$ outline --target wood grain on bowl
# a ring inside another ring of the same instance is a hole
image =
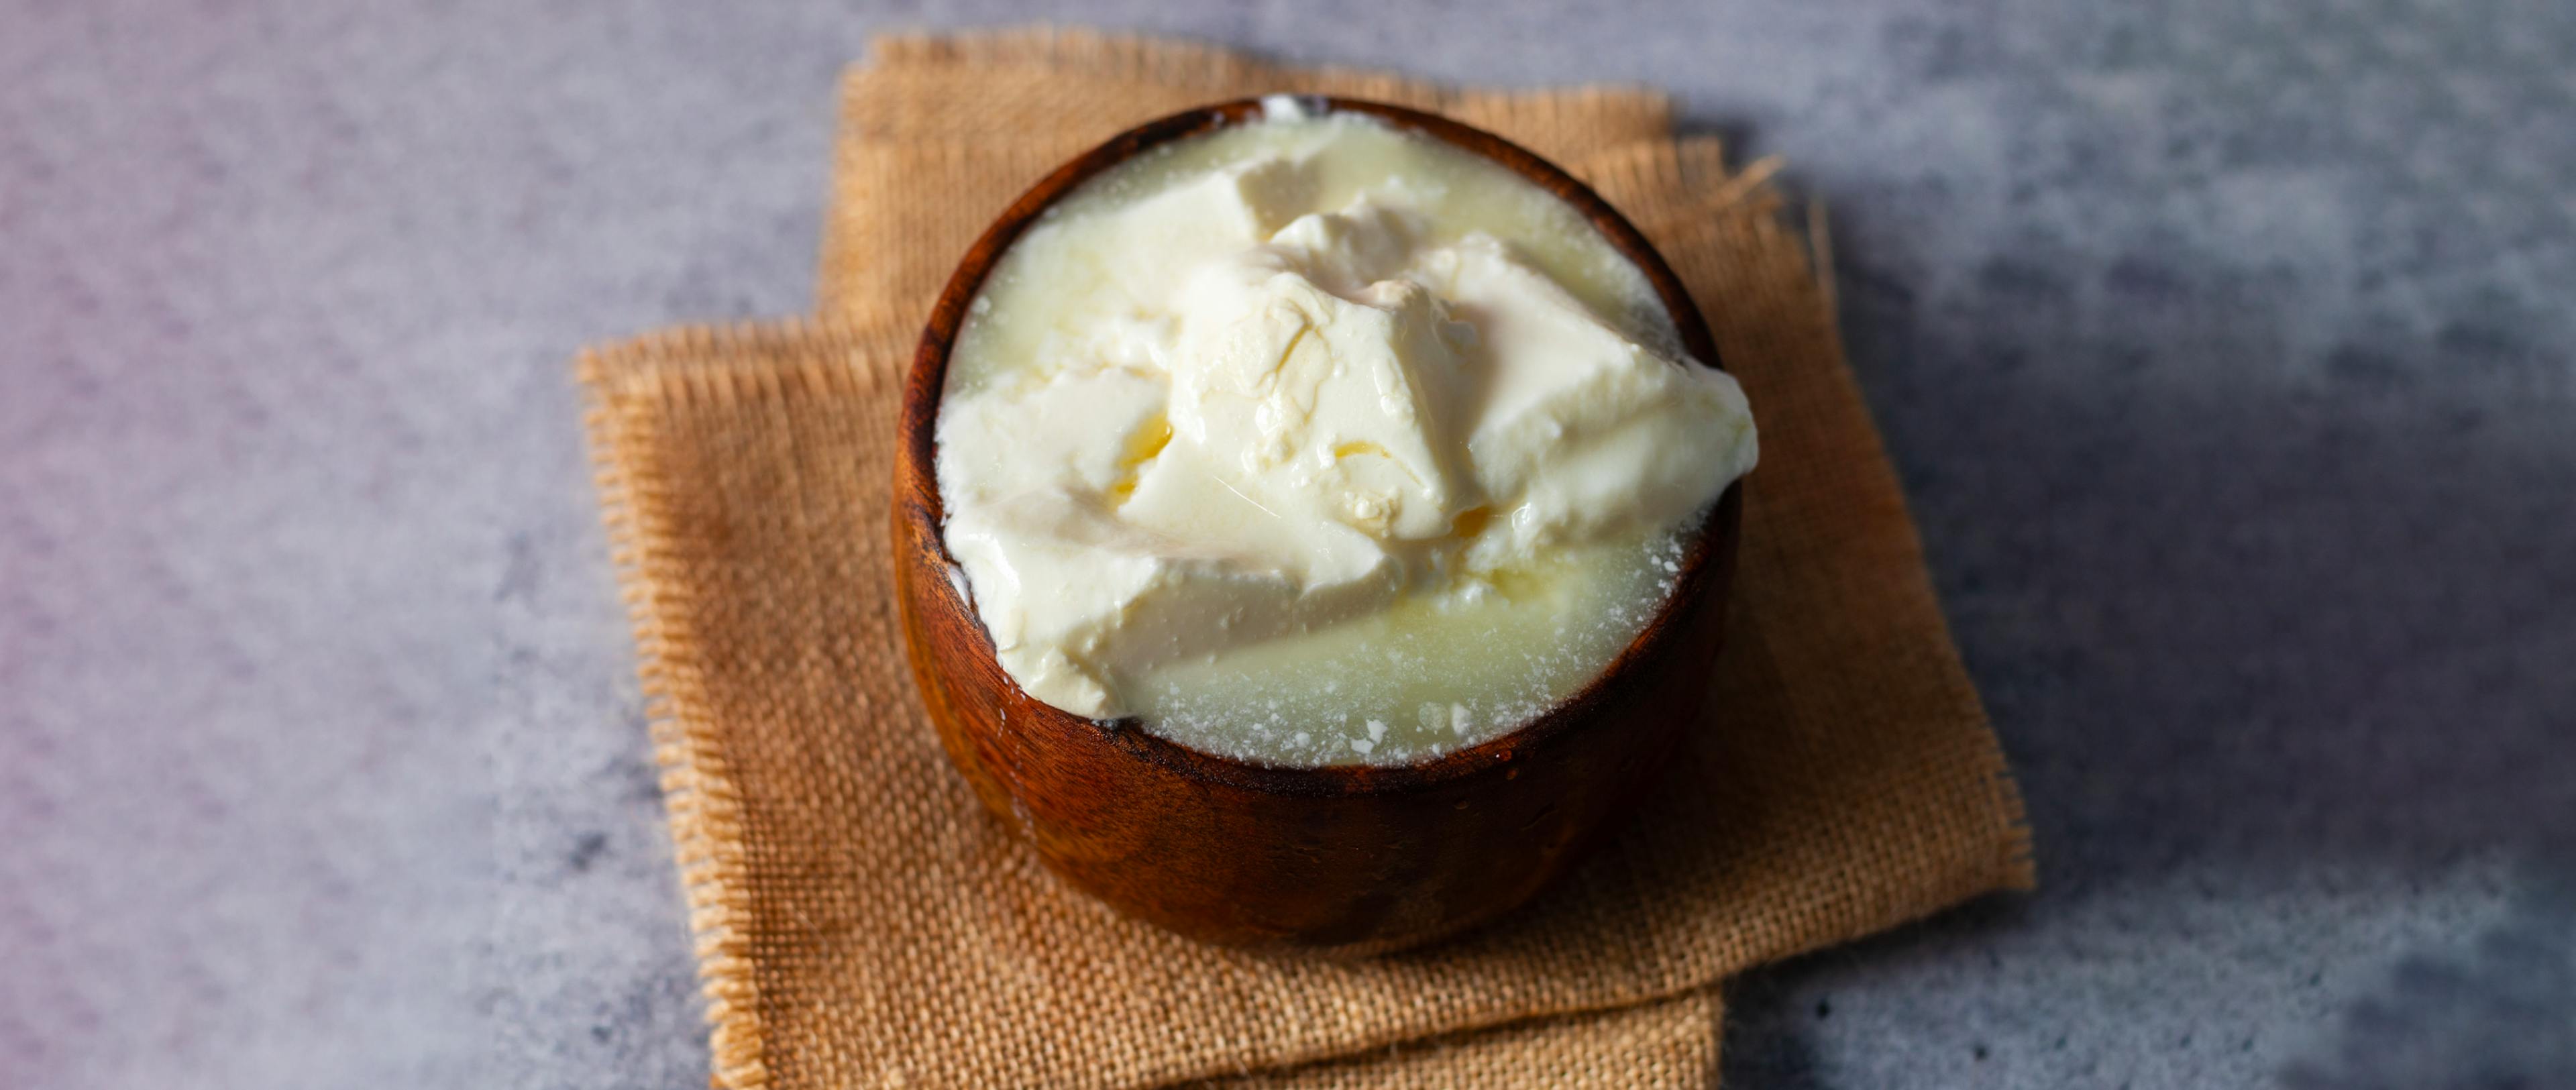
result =
[[[1236,945],[1292,947],[1355,955],[1393,950],[1457,933],[1521,904],[1572,863],[1644,789],[1683,729],[1697,724],[1722,625],[1739,533],[1742,485],[1731,484],[1687,544],[1674,592],[1606,669],[1565,701],[1506,735],[1432,760],[1394,767],[1272,768],[1208,754],[1161,739],[1132,721],[1092,722],[1027,697],[1003,669],[945,548],[935,465],[937,419],[951,348],[982,281],[1014,240],[1046,208],[1084,182],[1147,149],[1262,116],[1262,104],[1248,99],[1186,112],[1126,132],[1050,174],[1010,206],[969,251],[935,305],[905,388],[894,492],[895,577],[912,671],[945,748],[990,811],[1029,839],[1050,869],[1123,912],[1195,938]],[[1569,202],[1642,271],[1668,310],[1691,357],[1716,365],[1706,323],[1667,265],[1623,217],[1564,171],[1501,138],[1434,115],[1371,102],[1310,97],[1310,111],[1361,113],[1484,156]]]

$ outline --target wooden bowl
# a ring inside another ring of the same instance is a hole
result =
[[[1028,838],[1050,869],[1125,913],[1191,937],[1230,945],[1296,947],[1359,956],[1453,935],[1521,904],[1569,866],[1640,793],[1699,712],[1717,645],[1740,530],[1741,486],[1730,485],[1689,543],[1673,594],[1631,643],[1583,689],[1507,736],[1404,767],[1268,767],[1197,751],[1147,733],[1134,719],[1099,723],[1028,697],[1001,668],[988,634],[961,591],[941,535],[943,508],[934,470],[935,428],[952,346],[968,308],[995,262],[1041,211],[1089,179],[1145,150],[1262,116],[1262,105],[1249,99],[1184,112],[1125,132],[1052,173],[1013,203],[969,251],[935,305],[907,382],[894,484],[895,578],[913,674],[946,750],[992,813]],[[1487,157],[1570,202],[1648,277],[1694,359],[1716,361],[1706,322],[1666,263],[1619,213],[1564,171],[1502,138],[1437,116],[1373,102],[1308,97],[1309,111],[1361,113]]]

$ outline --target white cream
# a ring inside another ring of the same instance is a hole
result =
[[[1186,143],[1087,184],[1022,237],[996,268],[959,339],[938,428],[946,536],[1005,668],[1033,697],[1098,719],[1133,714],[1185,744],[1278,764],[1399,763],[1497,734],[1594,674],[1648,616],[1667,584],[1680,530],[1756,458],[1753,426],[1740,389],[1724,374],[1680,360],[1675,336],[1640,274],[1562,202],[1489,162],[1354,116],[1309,117],[1289,99],[1258,122]],[[1500,674],[1473,659],[1528,659]]]

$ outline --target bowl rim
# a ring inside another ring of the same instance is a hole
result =
[[[1357,113],[1491,160],[1570,204],[1646,277],[1671,319],[1689,358],[1704,366],[1724,371],[1706,320],[1676,273],[1633,223],[1589,187],[1548,160],[1500,136],[1440,115],[1376,101],[1323,94],[1234,99],[1181,111],[1128,129],[1053,170],[1013,201],[968,250],[932,307],[905,381],[895,495],[921,498],[901,511],[950,571],[962,571],[944,541],[945,506],[936,481],[936,427],[951,353],[973,300],[1009,247],[1052,206],[1090,180],[1152,149],[1265,117],[1271,101],[1290,97],[1308,116]],[[989,666],[1033,706],[1033,717],[1011,717],[1011,729],[1106,732],[1128,752],[1182,776],[1270,794],[1310,797],[1401,794],[1419,791],[1509,764],[1519,752],[1561,740],[1611,700],[1621,678],[1683,634],[1677,616],[1710,588],[1739,537],[1742,482],[1739,477],[1701,512],[1670,591],[1636,635],[1580,688],[1504,734],[1464,748],[1403,765],[1271,766],[1194,749],[1147,731],[1135,717],[1095,721],[1030,697],[1001,666],[982,617],[949,578],[934,580],[933,595],[974,622]]]

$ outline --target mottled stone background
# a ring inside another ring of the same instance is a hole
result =
[[[1851,352],[1922,523],[1936,578],[2032,804],[2045,888],[1756,975],[1734,988],[1726,1076],[1738,1086],[2576,1086],[2576,49],[2576,8],[2561,0],[2388,3],[1652,2],[1635,6],[1376,2],[760,4],[8,3],[0,11],[0,979],[0,1087],[698,1086],[705,1062],[687,945],[566,366],[581,343],[678,320],[781,314],[809,307],[836,71],[876,29],[1054,19],[1188,33],[1304,60],[1400,65],[1434,76],[1521,84],[1630,78],[1673,89],[1694,126],[1790,159],[1788,184],[1829,204]]]

